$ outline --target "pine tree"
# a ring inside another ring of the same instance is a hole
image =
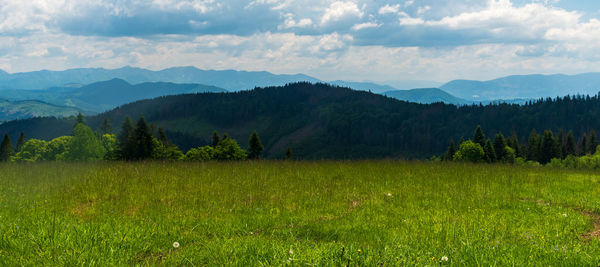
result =
[[[285,154],[287,160],[293,159],[292,158],[292,151],[290,147],[288,147]]]
[[[128,160],[132,159],[133,155],[133,133],[135,126],[133,122],[129,116],[126,116],[121,126],[121,130],[117,138],[118,152],[120,159]]]
[[[112,134],[112,126],[107,118],[104,118],[102,125],[100,127],[100,131],[102,135],[107,134]]]
[[[264,147],[256,131],[254,131],[249,140],[249,149],[248,158],[251,159],[258,159],[260,158],[260,154],[264,149]]]
[[[76,125],[80,123],[83,124],[85,124],[85,119],[81,112],[79,112],[76,118]]]
[[[4,162],[9,161],[11,156],[14,154],[13,145],[10,138],[8,134],[5,134],[4,138],[0,146],[0,161]]]
[[[217,131],[215,131],[217,130],[213,131],[212,140],[211,146],[214,148],[218,145],[220,141],[220,137]]]
[[[528,140],[527,151],[527,160],[535,161],[539,161],[540,138],[535,130],[532,130],[532,131]]]
[[[476,143],[480,144],[483,147],[485,144],[485,136],[482,131],[481,127],[478,125],[475,131],[473,139],[473,142]]]
[[[505,160],[506,153],[505,149],[507,145],[506,141],[504,137],[501,133],[498,133],[495,137],[493,145],[494,146],[494,150],[496,154],[496,160],[501,161]]]
[[[489,163],[495,162],[497,158],[494,147],[489,139],[488,138],[485,142],[483,149],[484,149],[484,160]]]
[[[596,135],[596,133],[593,129],[590,133],[588,141],[588,146],[587,153],[590,154],[594,154],[598,145],[598,141]]]
[[[451,139],[449,145],[443,158],[444,160],[448,161],[452,161],[453,159],[453,157],[456,152],[456,147],[453,139]]]
[[[135,128],[133,132],[133,142],[132,159],[137,160],[141,160],[151,158],[154,146],[153,141],[154,138],[150,128],[145,120],[144,116],[141,116],[137,123]]]
[[[565,149],[566,155],[575,155],[576,153],[576,145],[574,136],[572,131],[569,131],[566,138]]]

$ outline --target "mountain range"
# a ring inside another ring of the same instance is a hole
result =
[[[597,97],[587,98],[567,98],[554,101],[543,101],[525,105],[506,104],[457,106],[440,103],[430,104],[411,103],[372,93],[324,84],[296,83],[281,87],[270,87],[230,93],[210,93],[164,96],[123,105],[105,113],[86,117],[86,121],[93,129],[97,129],[106,117],[117,133],[126,115],[136,120],[143,115],[151,123],[164,128],[172,141],[185,151],[191,148],[209,144],[213,130],[228,134],[237,140],[246,148],[249,135],[255,130],[259,133],[265,147],[265,156],[269,158],[281,158],[288,146],[292,149],[295,157],[304,159],[345,158],[421,158],[443,153],[450,139],[458,140],[471,137],[476,126],[481,125],[487,136],[503,131],[506,136],[513,135],[524,142],[533,128],[540,132],[548,128],[556,132],[572,130],[577,137],[591,130],[600,130],[600,101]],[[71,134],[75,120],[71,117],[62,119],[50,118],[38,118],[7,122],[0,125],[0,133],[6,132],[15,139],[22,130],[30,138],[52,139],[58,136]]]
[[[72,107],[60,106],[51,104],[36,100],[10,101],[6,99],[0,99],[0,122],[23,119],[34,117],[61,117],[77,115],[82,110]]]
[[[133,85],[123,80],[115,78],[111,80],[93,83],[86,86],[54,87],[44,90],[0,90],[0,95],[10,100],[30,100],[35,99],[56,105],[74,107],[92,113],[96,113],[106,111],[121,105],[143,99],[154,98],[158,96],[210,92],[227,92],[227,90],[213,86],[197,84],[179,84],[163,82],[149,82]]]

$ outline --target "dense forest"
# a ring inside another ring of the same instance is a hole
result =
[[[151,128],[161,125],[172,142],[177,145],[185,152],[192,148],[210,144],[213,130],[229,133],[232,138],[243,140],[255,130],[260,133],[265,148],[264,155],[268,158],[283,158],[288,147],[292,149],[296,158],[380,158],[384,157],[407,158],[423,158],[443,154],[450,140],[457,141],[471,137],[476,126],[480,124],[486,136],[493,136],[500,132],[515,138],[521,145],[526,143],[533,129],[543,134],[546,129],[556,133],[571,131],[579,143],[583,135],[597,129],[600,124],[600,100],[598,96],[571,96],[541,99],[529,102],[524,105],[500,104],[464,106],[447,105],[442,103],[422,104],[410,103],[371,93],[323,84],[295,83],[280,87],[257,88],[253,90],[231,93],[203,93],[161,97],[149,100],[144,100],[121,106],[108,112],[86,118],[87,123],[93,130],[98,130],[106,118],[112,125],[121,125],[126,117],[138,118],[144,114]],[[8,132],[13,140],[23,131],[28,137],[47,140],[72,133],[75,121],[75,117],[63,119],[39,118],[10,122],[0,125],[0,132]]]

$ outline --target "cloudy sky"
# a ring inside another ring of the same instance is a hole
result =
[[[116,68],[128,65],[156,70],[174,66],[194,66],[204,69],[264,70],[276,73],[303,73],[327,80],[431,80],[443,82],[453,79],[489,79],[511,74],[546,73],[576,73],[600,71],[600,2],[596,0],[407,0],[396,1],[376,0],[257,0],[251,1],[225,0],[0,0],[0,69],[10,72],[18,72],[45,69],[57,70],[82,67]]]

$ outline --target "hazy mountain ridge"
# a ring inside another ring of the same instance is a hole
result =
[[[566,75],[562,74],[546,75],[537,74],[529,75],[517,75],[504,77],[488,81],[460,80],[455,80],[442,85],[441,89],[457,97],[476,101],[502,99],[534,99],[570,95],[596,95],[600,90],[600,73],[585,73],[576,75]]]
[[[0,122],[38,117],[63,117],[76,115],[79,112],[85,112],[77,108],[55,105],[36,100],[12,101],[5,99],[0,99]]]
[[[417,88],[419,89],[403,90],[396,90],[384,92],[381,94],[400,100],[417,103],[426,104],[441,102],[448,104],[462,105],[466,105],[476,103],[473,101],[469,101],[464,99],[458,98],[438,88]]]
[[[0,94],[4,97],[11,100],[31,100],[36,99],[57,105],[77,107],[77,108],[94,112],[102,112],[116,107],[125,104],[139,100],[153,98],[166,95],[212,92],[226,92],[226,90],[218,87],[196,84],[179,84],[163,82],[158,82],[154,83],[148,82],[133,85],[121,79],[113,79],[111,80],[94,83],[80,87],[53,87],[46,90],[0,90]]]

